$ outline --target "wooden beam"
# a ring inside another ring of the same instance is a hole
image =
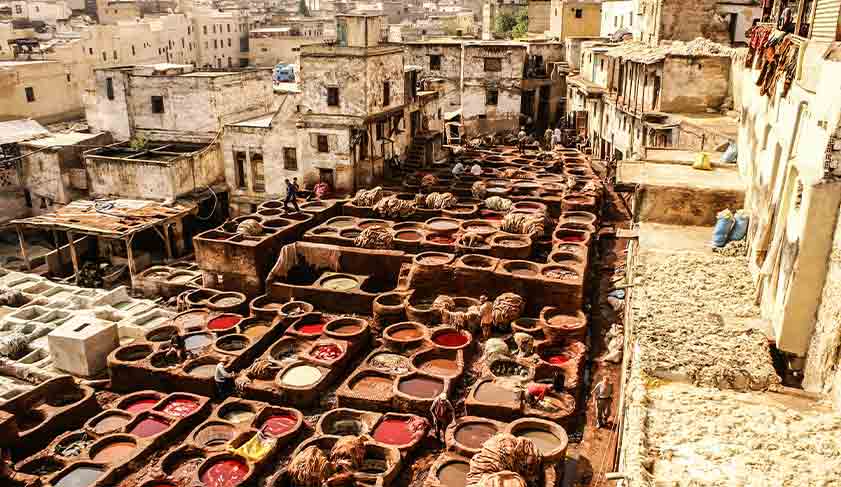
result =
[[[25,240],[21,224],[15,224],[16,228],[17,234],[19,240],[19,244],[21,255],[25,263],[28,270],[32,272],[32,266],[26,248]]]
[[[162,237],[164,241],[167,258],[168,260],[172,260],[173,258],[172,246],[170,240],[169,223],[165,223],[162,227],[163,229],[163,233]]]
[[[58,232],[54,229],[53,228],[52,232],[54,243],[56,249],[58,261],[60,267],[63,267],[63,264],[61,252],[61,247],[60,240],[58,234]]]
[[[77,254],[75,246],[75,238],[72,232],[67,232],[68,243],[70,251],[74,272],[74,282],[78,283],[79,271],[79,263]]]
[[[127,258],[130,278],[131,286],[133,289],[135,284],[134,285],[136,270],[136,265],[133,254],[132,246],[134,235],[131,235],[125,239],[126,248],[127,252]]]

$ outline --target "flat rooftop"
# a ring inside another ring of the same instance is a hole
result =
[[[643,161],[622,161],[618,168],[617,183],[663,186],[679,186],[687,188],[731,190],[738,191],[744,191],[744,186],[736,165],[729,165],[717,164],[709,171],[696,170],[688,163],[661,162],[656,159]],[[666,159],[674,155],[659,154]]]
[[[35,147],[68,146],[77,144],[97,137],[101,135],[101,133],[68,132],[70,133],[58,133],[45,137],[24,142],[23,144],[28,146]]]

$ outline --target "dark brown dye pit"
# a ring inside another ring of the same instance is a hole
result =
[[[442,381],[430,378],[422,377],[413,377],[399,382],[398,386],[398,390],[410,396],[427,399],[436,397],[438,395],[443,391],[444,385]]]
[[[497,428],[489,423],[467,423],[460,427],[455,432],[454,437],[457,442],[468,448],[475,449],[479,449],[489,438],[497,433]]]
[[[480,385],[476,391],[475,398],[480,401],[491,404],[512,403],[520,403],[520,394],[515,391],[501,387],[491,382],[485,382]]]

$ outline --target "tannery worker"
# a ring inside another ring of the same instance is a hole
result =
[[[218,397],[224,399],[230,394],[232,382],[232,379],[236,374],[227,371],[223,362],[219,362],[216,366],[214,374],[214,378],[216,391]]]
[[[459,177],[460,176],[465,172],[465,167],[463,163],[459,161],[453,166],[452,171],[453,176]]]
[[[482,175],[483,171],[481,167],[478,163],[474,163],[471,168],[470,171],[472,175],[477,177]]]
[[[525,152],[525,148],[527,135],[524,129],[522,127],[518,134],[517,138],[518,142],[518,148],[521,154]]]
[[[291,183],[287,177],[285,180],[286,191],[286,195],[284,201],[284,209],[288,210],[289,203],[291,203],[297,212],[300,212],[297,202],[297,197],[298,189],[297,178],[293,178],[295,179]]]
[[[562,145],[562,133],[560,129],[561,128],[556,128],[553,133],[552,140],[552,144],[553,148],[557,146]]]
[[[454,418],[454,407],[447,397],[446,393],[441,392],[432,403],[430,409],[436,436],[439,440],[444,441],[445,437],[445,431]]]
[[[596,417],[596,427],[600,428],[607,424],[610,416],[611,402],[613,387],[606,375],[596,384],[592,392],[592,398],[595,403]]]
[[[532,383],[527,386],[526,391],[526,397],[527,401],[533,404],[544,400],[545,396],[552,388],[551,384],[536,383]]]
[[[480,326],[483,337],[486,340],[491,337],[493,324],[493,304],[486,295],[482,295],[479,300],[480,304],[479,308],[480,314]]]

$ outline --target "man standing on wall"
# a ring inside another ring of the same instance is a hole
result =
[[[288,178],[285,179],[286,191],[286,196],[284,202],[284,207],[287,211],[289,208],[288,206],[291,202],[296,212],[301,212],[297,203],[297,194],[298,190],[297,179],[295,177],[291,183]]]

